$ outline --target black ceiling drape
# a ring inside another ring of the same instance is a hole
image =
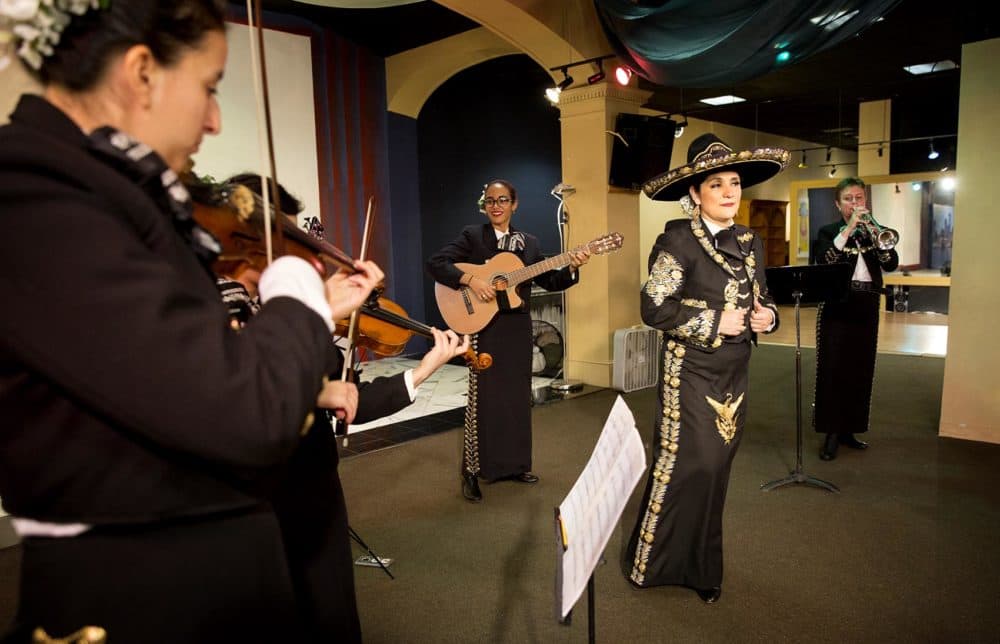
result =
[[[596,8],[606,35],[619,56],[640,75],[655,84],[673,87],[712,87],[729,85],[761,76],[780,67],[790,65],[857,35],[901,0],[812,0],[668,0],[659,2],[638,0],[595,0]]]

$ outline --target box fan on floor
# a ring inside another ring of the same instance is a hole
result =
[[[615,330],[613,342],[613,389],[627,393],[657,385],[662,337],[661,331],[642,325]]]

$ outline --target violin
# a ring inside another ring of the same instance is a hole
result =
[[[265,246],[263,206],[261,198],[243,185],[213,185],[200,182],[189,175],[185,181],[194,202],[194,220],[219,240],[223,250],[212,267],[217,275],[235,275],[248,267],[261,271],[268,265]],[[399,355],[414,333],[433,339],[431,327],[409,318],[401,306],[383,297],[378,297],[362,306],[359,317],[356,343],[383,357]],[[281,225],[284,238],[284,249],[279,249],[276,254],[297,256],[309,262],[324,279],[338,270],[354,271],[354,260],[338,248],[301,230],[280,212],[272,221],[272,226]],[[478,354],[470,348],[463,356],[470,369],[484,370],[493,364],[490,354]],[[349,319],[336,323],[336,335],[348,336]]]
[[[410,319],[403,308],[395,302],[375,294],[375,296],[363,305],[359,311],[357,344],[370,350],[375,354],[385,357],[399,355],[413,335],[417,334],[433,339],[430,326]],[[477,353],[470,347],[463,355],[467,367],[475,371],[481,371],[489,368],[493,364],[492,356],[487,353]],[[349,318],[335,323],[337,335],[346,336],[349,328]]]
[[[222,246],[222,250],[212,269],[219,275],[234,275],[247,266],[261,272],[267,265],[264,207],[261,198],[244,185],[212,185],[186,179],[185,183],[192,195],[194,203],[193,216],[196,222],[215,236]],[[309,262],[325,280],[338,270],[355,272],[354,260],[340,249],[303,231],[284,215],[279,213],[270,219],[272,230],[280,225],[284,248],[276,250],[276,254],[297,256]]]

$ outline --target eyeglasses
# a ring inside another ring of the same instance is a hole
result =
[[[499,205],[503,207],[511,203],[511,198],[507,196],[502,196],[495,199],[491,197],[486,198],[483,200],[483,204],[488,207],[492,207],[496,205]]]

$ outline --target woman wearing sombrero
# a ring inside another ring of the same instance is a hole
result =
[[[650,472],[636,525],[626,549],[624,572],[635,586],[680,585],[692,588],[708,604],[720,598],[723,568],[722,517],[731,464],[742,436],[745,419],[748,364],[756,334],[777,329],[778,313],[765,283],[763,242],[752,229],[732,223],[739,207],[742,189],[759,183],[777,174],[788,164],[789,152],[772,147],[736,152],[713,134],[701,135],[690,144],[687,163],[647,182],[642,189],[651,199],[667,201],[680,199],[690,218],[668,221],[649,255],[649,277],[641,292],[642,321],[665,332],[659,386],[659,411]]]

